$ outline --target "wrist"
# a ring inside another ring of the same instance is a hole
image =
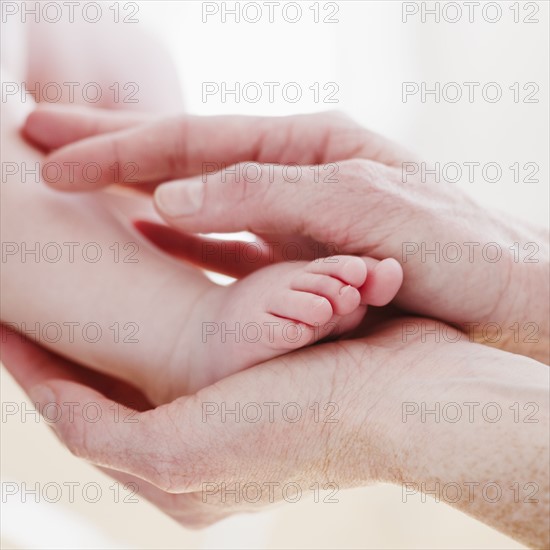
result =
[[[388,461],[393,467],[387,470],[385,481],[400,485],[403,502],[414,499],[415,494],[426,493],[467,513],[528,545],[541,546],[547,536],[541,524],[548,520],[548,499],[527,499],[523,493],[519,499],[510,487],[536,487],[538,495],[546,495],[548,490],[547,460],[548,407],[546,398],[548,390],[547,368],[529,359],[468,343],[440,346],[447,351],[441,354],[433,347],[411,371],[411,376],[399,382],[402,417],[391,434]],[[500,495],[497,505],[491,491],[497,491]],[[530,415],[522,414],[529,409]]]
[[[511,274],[507,293],[509,298],[503,303],[500,318],[502,322],[502,338],[498,338],[496,342],[488,342],[486,335],[477,335],[476,341],[494,346],[505,351],[526,356],[549,365],[550,343],[550,320],[548,314],[549,290],[550,282],[550,265],[545,253],[543,258],[539,258],[537,262],[529,263],[521,262],[513,263],[510,269]]]
[[[460,323],[461,328],[469,335],[469,340],[509,352],[529,357],[544,363],[549,364],[550,322],[548,314],[548,303],[550,299],[550,267],[547,237],[542,229],[532,226],[526,222],[510,221],[493,212],[488,230],[495,242],[500,242],[503,253],[499,262],[484,269],[485,277],[483,283],[488,294],[492,287],[498,289],[493,297],[495,301],[493,306],[487,310],[477,319],[477,323]]]

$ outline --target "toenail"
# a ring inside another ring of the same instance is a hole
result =
[[[346,285],[348,286],[344,286],[340,289],[339,294],[342,295],[346,294],[351,287],[351,285]]]

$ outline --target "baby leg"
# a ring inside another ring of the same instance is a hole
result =
[[[106,193],[73,195],[57,193],[42,183],[40,165],[44,157],[22,140],[19,130],[32,104],[22,104],[19,96],[11,96],[2,107],[1,135],[3,168],[1,187],[1,233],[2,237],[1,318],[15,330],[27,333],[43,345],[86,365],[137,384],[156,402],[164,400],[163,376],[174,357],[174,350],[187,327],[189,313],[198,298],[213,285],[198,271],[172,260],[159,252],[110,211],[110,205],[115,199]],[[150,200],[127,198],[147,210]]]

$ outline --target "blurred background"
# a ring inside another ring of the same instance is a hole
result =
[[[188,112],[203,115],[227,113],[281,115],[337,109],[346,112],[362,124],[397,141],[424,159],[431,170],[438,162],[442,172],[440,185],[449,185],[443,177],[456,178],[455,163],[463,170],[456,183],[486,205],[547,227],[549,214],[548,133],[549,2],[477,2],[472,14],[463,2],[352,1],[348,2],[278,2],[271,15],[265,2],[202,2],[177,0],[148,2],[102,2],[105,11],[162,40],[175,61]],[[138,496],[133,496],[98,471],[70,455],[32,413],[32,406],[3,369],[1,375],[2,421],[1,426],[2,548],[409,548],[519,548],[523,547],[471,518],[431,499],[417,495],[404,498],[400,487],[380,486],[337,492],[338,503],[315,503],[312,497],[259,514],[232,518],[201,532],[185,530]],[[66,490],[58,502],[35,502],[34,496],[8,495],[11,486],[78,482],[72,499]],[[9,43],[4,19],[2,46],[13,57],[20,55],[21,44],[12,30]],[[101,497],[94,503],[95,494],[83,495],[83,486],[88,483],[101,489]],[[421,96],[423,86],[432,91],[438,85],[442,94]],[[466,163],[478,163],[471,182]],[[272,99],[266,82],[276,83]],[[454,102],[458,89],[463,97]],[[494,100],[500,88],[503,97]]]

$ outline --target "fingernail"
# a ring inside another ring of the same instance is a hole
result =
[[[158,207],[161,212],[170,217],[175,217],[191,215],[196,213],[201,209],[204,196],[204,185],[200,179],[191,179],[176,181],[164,184],[157,188],[155,195],[155,200]]]
[[[347,285],[342,287],[341,288],[339,292],[340,295],[343,295],[347,293],[351,287],[351,285]]]
[[[31,388],[28,393],[31,399],[35,405],[38,411],[43,415],[43,411],[45,406],[51,403],[55,403],[56,399],[55,395],[51,388],[47,386],[43,385],[38,385]]]

